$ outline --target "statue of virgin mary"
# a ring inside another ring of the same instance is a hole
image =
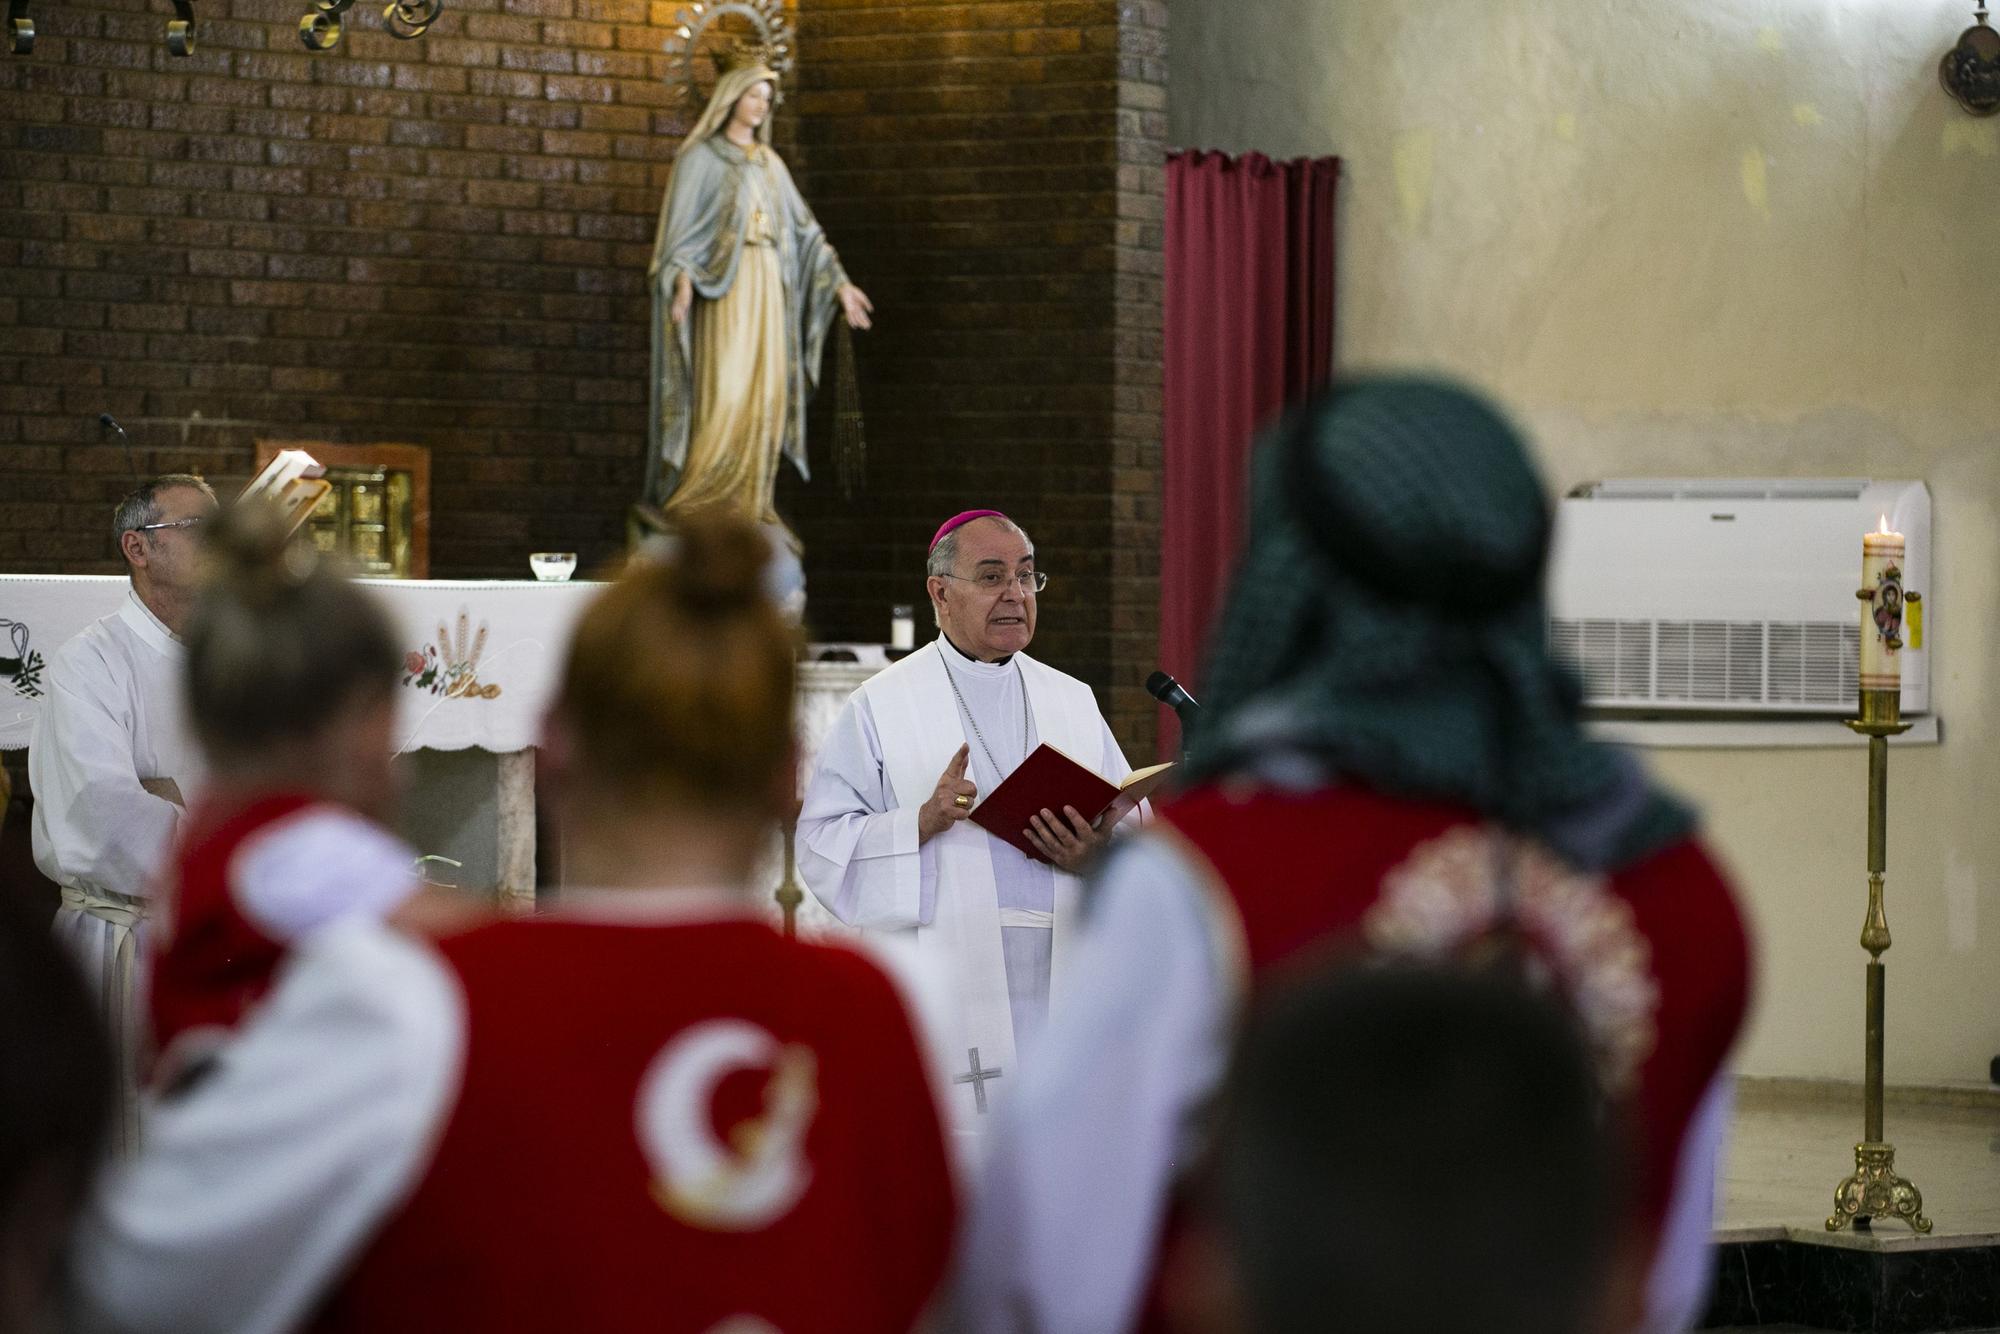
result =
[[[765,64],[749,64],[725,72],[678,155],[664,197],[650,270],[655,309],[651,374],[653,387],[645,502],[666,514],[720,506],[783,532],[796,550],[797,542],[775,512],[773,498],[780,455],[808,477],[805,429],[807,401],[819,382],[823,348],[837,313],[854,328],[867,329],[873,305],[851,281],[769,140],[776,76]]]

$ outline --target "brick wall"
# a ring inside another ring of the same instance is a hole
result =
[[[661,41],[646,0],[455,0],[424,40],[398,43],[380,30],[378,10],[357,4],[340,49],[314,56],[298,44],[296,0],[198,0],[198,51],[176,60],[163,47],[167,7],[147,0],[42,0],[32,11],[41,35],[34,54],[0,63],[0,483],[0,569],[115,569],[106,529],[110,505],[128,483],[127,462],[96,424],[108,410],[131,432],[141,473],[195,468],[222,482],[247,478],[256,437],[425,444],[434,456],[433,572],[441,576],[522,575],[528,549],[613,550],[639,479],[647,351],[644,277],[655,211],[684,114],[670,106]]]
[[[397,43],[361,3],[337,52],[308,55],[295,37],[302,0],[198,0],[199,50],[187,60],[166,53],[160,0],[36,0],[37,51],[0,65],[0,570],[115,569],[105,526],[128,466],[96,422],[108,410],[131,430],[139,472],[196,469],[223,483],[247,477],[256,437],[425,444],[433,453],[432,572],[438,576],[519,575],[528,549],[576,548],[590,561],[614,551],[641,474],[649,304],[643,279],[659,197],[688,114],[673,104],[662,47],[679,0],[455,0],[423,40]],[[815,630],[826,637],[882,639],[891,602],[921,603],[922,544],[941,515],[977,502],[1011,509],[1031,530],[1056,581],[1046,596],[1037,652],[1101,688],[1129,750],[1150,752],[1154,709],[1137,684],[1150,667],[1155,637],[1164,0],[800,1],[800,80],[779,113],[778,138],[856,279],[878,300],[880,323],[858,348],[871,452],[866,490],[848,502],[815,444],[816,483],[783,485],[780,502],[807,542]]]
[[[922,577],[925,541],[943,516],[974,505],[1006,509],[1025,525],[1053,582],[1042,601],[1035,653],[1096,686],[1130,755],[1151,755],[1157,707],[1141,688],[1156,651],[1165,0],[1053,0],[886,4],[863,0],[806,0],[801,17],[802,87],[787,109],[800,118],[802,180],[849,272],[878,303],[877,329],[857,341],[870,454],[867,489],[850,504],[828,478],[780,492],[806,543],[812,619],[827,637],[882,638],[892,603],[914,603],[926,625]]]

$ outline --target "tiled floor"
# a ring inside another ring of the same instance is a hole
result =
[[[1725,1173],[1717,1237],[1738,1240],[1806,1233],[1828,1240],[1824,1227],[1837,1183],[1853,1170],[1853,1144],[1861,1137],[1862,1105],[1859,1086],[1787,1081],[1744,1080],[1739,1084],[1737,1117]],[[1968,1087],[1960,1091],[1892,1090],[1885,1114],[1886,1137],[1897,1148],[1897,1169],[1923,1192],[1925,1212],[1936,1225],[1929,1238],[1918,1240],[1904,1224],[1884,1221],[1875,1226],[1872,1244],[1894,1249],[1978,1238],[2000,1244],[2000,1089]]]

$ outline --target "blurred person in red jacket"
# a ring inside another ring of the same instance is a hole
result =
[[[1590,1034],[1603,1082],[1634,1139],[1627,1231],[1648,1272],[1636,1328],[1687,1329],[1706,1299],[1715,1170],[1731,1107],[1725,1062],[1746,1014],[1751,954],[1732,890],[1697,836],[1694,812],[1656,787],[1633,758],[1584,735],[1577,682],[1548,655],[1542,585],[1552,522],[1544,485],[1514,429],[1476,395],[1430,380],[1384,378],[1352,381],[1302,409],[1266,440],[1255,462],[1248,538],[1202,682],[1209,706],[1190,735],[1189,787],[1162,809],[1160,827],[1121,846],[1091,888],[1073,988],[996,1130],[963,1264],[962,1313],[969,1328],[1116,1331],[1152,1322],[1151,1282],[1178,1181],[1206,1141],[1203,1113],[1225,1069],[1236,1014],[1287,964],[1354,945],[1422,960],[1480,952],[1497,936],[1520,940]]]

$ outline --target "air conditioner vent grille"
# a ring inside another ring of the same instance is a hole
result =
[[[1859,628],[1857,623],[1771,623],[1768,628],[1771,646],[1770,696],[1777,702],[1845,705],[1855,700],[1858,687]]]
[[[1583,677],[1586,699],[1621,697],[1650,694],[1653,669],[1652,623],[1647,621],[1590,618],[1551,621],[1551,646],[1558,656],[1572,665]]]
[[[1553,618],[1549,626],[1550,650],[1582,676],[1586,704],[1629,707],[1658,703],[1723,707],[1843,707],[1855,700],[1859,633],[1857,623]]]

